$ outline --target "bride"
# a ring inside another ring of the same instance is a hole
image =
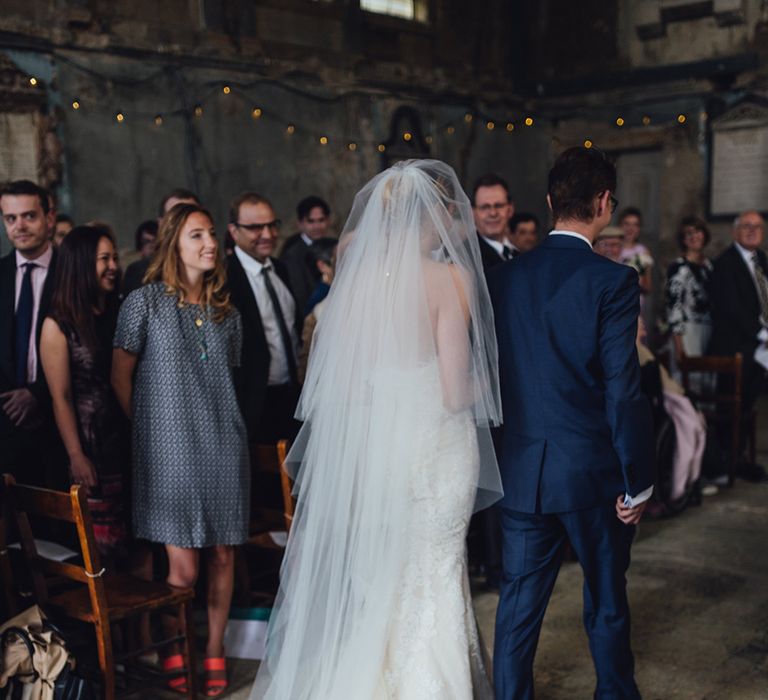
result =
[[[281,588],[269,623],[267,649],[252,691],[252,700],[485,700],[493,697],[480,648],[467,577],[465,537],[471,513],[500,498],[501,486],[488,428],[500,421],[497,354],[492,315],[470,205],[452,169],[437,160],[401,162],[372,179],[357,196],[340,240],[337,273],[315,336],[308,372],[297,415],[305,422],[287,461],[296,468],[297,506],[281,573]]]

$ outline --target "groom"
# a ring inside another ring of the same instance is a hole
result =
[[[599,150],[577,147],[563,152],[550,172],[547,198],[553,214],[554,229],[538,248],[512,262],[497,267],[489,276],[498,334],[504,426],[500,464],[505,495],[500,505],[503,535],[503,573],[497,618],[494,666],[496,700],[527,700],[533,698],[533,662],[543,617],[556,579],[566,541],[570,542],[584,571],[584,622],[597,675],[596,699],[639,700],[630,645],[630,620],[625,578],[634,531],[654,486],[653,436],[650,409],[640,390],[640,374],[635,343],[639,306],[638,274],[632,269],[593,253],[593,239],[609,223],[615,206],[616,170]]]

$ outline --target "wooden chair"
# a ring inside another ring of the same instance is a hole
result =
[[[733,483],[737,467],[742,456],[741,431],[742,419],[742,384],[743,358],[740,353],[734,356],[708,356],[694,357],[684,356],[679,363],[684,388],[689,396],[706,417],[709,425],[718,426],[726,424],[730,426],[731,440],[731,450],[728,465],[728,482]],[[691,374],[723,376],[732,377],[733,390],[729,393],[722,393],[717,384],[707,389],[704,382],[698,383],[705,388],[692,388]],[[754,464],[755,458],[755,412],[746,418],[751,424],[750,459]]]
[[[122,664],[126,669],[125,678],[133,680],[120,690],[120,695],[135,693],[149,685],[163,684],[172,678],[185,675],[188,699],[196,698],[197,684],[192,618],[193,589],[176,588],[164,583],[145,581],[128,575],[112,574],[103,567],[96,547],[92,523],[86,499],[79,485],[75,485],[66,493],[16,484],[13,477],[6,474],[3,478],[3,511],[15,520],[25,561],[28,566],[37,603],[54,618],[63,616],[93,625],[104,699],[112,700],[117,697],[115,665]],[[146,647],[117,654],[113,650],[111,624],[122,620],[163,609],[173,609],[178,619],[179,631],[177,635]],[[75,524],[82,556],[82,565],[44,559],[38,555],[28,515]],[[187,669],[168,673],[132,663],[138,656],[148,651],[161,649],[172,644],[181,644],[187,660]],[[53,592],[49,584],[49,577],[67,580],[70,586]],[[6,542],[1,542],[0,549],[5,550]]]
[[[286,458],[288,451],[288,442],[284,440],[279,443],[277,447],[280,465],[280,474],[284,508],[284,516],[286,532],[290,533],[296,505],[296,500],[293,494],[293,487],[294,483],[287,471],[286,464]]]

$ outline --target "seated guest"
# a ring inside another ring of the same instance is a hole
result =
[[[73,229],[60,245],[55,288],[50,310],[42,329],[40,353],[52,400],[56,425],[68,455],[70,480],[85,487],[97,544],[102,554],[110,558],[123,551],[127,538],[126,503],[130,470],[128,424],[117,403],[110,382],[113,336],[116,324],[118,261],[114,239],[106,229],[82,226]]]
[[[512,248],[513,257],[531,250],[537,245],[538,241],[539,222],[536,216],[527,212],[520,212],[513,215],[509,222],[509,242]]]
[[[641,290],[644,295],[651,294],[652,280],[651,275],[654,261],[647,247],[638,241],[641,234],[642,216],[640,210],[634,207],[626,207],[619,216],[619,226],[624,233],[623,246],[620,257],[620,262],[635,268],[639,274]]]
[[[284,438],[292,439],[299,430],[294,418],[299,392],[297,365],[299,308],[291,290],[286,267],[272,256],[278,239],[280,222],[270,202],[256,192],[245,192],[234,199],[230,205],[228,229],[235,243],[234,254],[227,258],[228,284],[232,302],[242,315],[243,331],[243,362],[236,375],[238,396],[250,439],[257,442],[272,443]]]
[[[613,226],[606,226],[598,235],[593,244],[594,251],[615,262],[620,262],[621,255],[623,244],[624,233],[620,228]]]
[[[157,249],[146,275],[147,284],[131,293],[121,306],[114,341],[112,382],[121,407],[133,421],[133,526],[135,537],[164,544],[169,560],[168,584],[175,586],[195,587],[203,552],[207,560],[208,622],[209,633],[205,660],[207,696],[221,694],[227,684],[224,666],[223,639],[233,590],[234,572],[234,548],[248,539],[250,476],[246,430],[238,407],[232,374],[241,357],[242,329],[238,312],[232,305],[225,287],[225,271],[210,213],[195,204],[178,204],[164,217],[159,233]],[[177,670],[184,664],[181,655],[176,653],[163,661],[164,671]],[[177,677],[168,684],[181,691],[185,679]]]
[[[704,221],[697,217],[685,217],[678,228],[677,242],[683,254],[669,266],[667,275],[666,298],[667,320],[671,334],[672,347],[673,370],[677,376],[676,367],[684,356],[701,356],[706,353],[712,333],[712,327],[708,291],[709,278],[712,272],[712,263],[704,254],[704,249],[710,239],[710,234]]]
[[[748,210],[735,219],[732,232],[733,242],[714,262],[710,280],[710,304],[713,328],[708,354],[732,356],[740,352],[743,357],[742,384],[742,411],[743,421],[740,444],[743,449],[746,445],[749,426],[749,418],[762,389],[768,357],[768,259],[760,247],[764,238],[764,220],[760,213]],[[760,465],[750,464],[745,460],[739,467],[741,476],[749,480],[764,481],[767,473]],[[731,377],[721,376],[720,385],[723,394],[733,390]],[[721,438],[724,450],[730,451],[732,442],[729,430],[724,429]]]
[[[473,185],[472,203],[473,215],[478,236],[483,267],[485,272],[496,265],[514,257],[514,251],[506,240],[507,224],[514,211],[514,206],[510,197],[509,188],[505,180],[496,174],[490,173],[479,177]]]
[[[153,221],[146,221],[139,225],[135,235],[135,248],[140,258],[126,267],[122,289],[123,297],[127,297],[130,292],[141,286],[149,266],[151,258],[155,248],[158,227],[164,217],[175,205],[182,203],[201,205],[195,194],[188,189],[178,188],[169,192],[162,198],[159,206],[157,223],[152,227]]]
[[[0,446],[0,470],[14,475],[19,482],[52,487],[64,486],[56,477],[59,470],[60,445],[50,414],[50,401],[45,379],[39,363],[39,340],[43,321],[49,310],[57,255],[52,247],[49,234],[54,222],[47,192],[30,181],[20,180],[5,184],[0,190],[0,209],[8,238],[14,250],[0,260]]]
[[[58,247],[61,243],[66,235],[74,228],[74,223],[71,217],[65,214],[57,214],[55,218],[55,225],[52,243],[54,247]]]
[[[311,196],[302,200],[297,206],[297,216],[300,232],[287,240],[280,257],[288,272],[289,281],[299,310],[303,312],[319,280],[319,274],[313,260],[308,254],[314,242],[327,236],[330,213],[329,205],[322,198]]]

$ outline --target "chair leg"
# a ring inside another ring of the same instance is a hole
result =
[[[115,700],[116,695],[115,680],[115,673],[113,653],[111,639],[111,631],[109,627],[109,621],[95,624],[95,631],[97,643],[100,668],[102,674],[104,686],[104,690],[103,694],[104,700]]]
[[[184,637],[184,652],[187,662],[187,684],[188,692],[187,696],[190,700],[194,700],[197,696],[197,672],[195,642],[194,634],[193,607],[191,601],[179,605],[179,627]]]

